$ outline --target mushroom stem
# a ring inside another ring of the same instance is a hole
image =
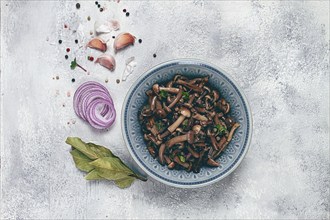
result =
[[[156,154],[154,147],[153,147],[149,145],[147,148],[152,157],[155,158]]]
[[[171,125],[166,129],[171,133],[174,132],[177,127],[181,124],[186,117],[190,118],[191,114],[190,110],[184,107],[183,106],[180,110],[180,114],[181,114],[177,120]]]
[[[241,126],[240,125],[239,123],[235,123],[232,127],[227,138],[227,141],[225,141],[229,143],[232,139],[234,133],[237,128]]]
[[[152,97],[151,101],[150,106],[151,111],[154,111],[156,106],[155,107],[156,104],[157,96],[153,96],[155,97]]]
[[[189,99],[188,102],[183,104],[185,106],[189,108],[192,108],[193,105],[192,104],[196,96],[196,93],[189,95]]]
[[[176,96],[174,100],[173,100],[169,106],[166,107],[170,109],[181,99],[182,95],[182,91],[180,88],[179,91]]]
[[[190,152],[193,157],[198,158],[199,158],[200,154],[199,156],[199,153],[195,152],[189,145],[187,148],[189,152]]]
[[[153,125],[150,130],[148,126],[147,128],[154,136],[156,136],[160,133],[159,132],[156,126],[156,125]]]
[[[207,163],[209,165],[214,167],[218,167],[220,164],[212,159],[213,158],[208,158]]]
[[[202,93],[202,89],[199,87],[195,85],[189,83],[181,79],[178,79],[176,82],[177,84],[186,86],[187,87],[195,91],[196,92],[200,93],[201,91]]]
[[[199,120],[200,121],[208,121],[207,117],[204,116],[198,113],[194,113],[192,117],[195,119]]]
[[[211,142],[212,146],[214,150],[218,150],[218,146],[215,138],[213,134],[211,134],[209,135]]]
[[[159,160],[159,161],[163,166],[164,164],[164,154],[166,146],[164,143],[162,144],[161,145],[158,152]]]
[[[168,87],[160,87],[159,84],[154,84],[153,86],[153,90],[157,95],[160,91],[164,91],[175,94],[179,93],[179,89],[178,88]]]
[[[167,147],[170,148],[174,145],[181,142],[188,141],[188,143],[192,144],[194,141],[194,133],[193,131],[189,131],[188,133],[183,135],[177,136],[176,136],[173,138],[167,141],[166,144]]]

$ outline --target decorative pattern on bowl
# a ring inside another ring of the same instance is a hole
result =
[[[126,97],[123,105],[122,114],[122,126],[123,134],[127,147],[133,158],[142,169],[150,176],[168,185],[185,188],[193,188],[207,185],[217,181],[223,178],[237,168],[247,151],[251,137],[252,129],[251,113],[246,98],[242,92],[228,75],[218,68],[203,61],[187,59],[180,59],[167,62],[159,65],[148,71],[144,74],[133,84]],[[217,160],[220,162],[220,166],[216,168],[208,167],[202,167],[200,173],[187,172],[184,170],[170,170],[165,166],[160,165],[158,161],[152,158],[147,149],[138,119],[139,111],[147,100],[145,93],[156,82],[160,84],[171,80],[177,74],[192,77],[209,76],[209,84],[220,91],[220,95],[230,103],[231,109],[230,115],[242,125],[235,132],[232,140],[225,150]]]

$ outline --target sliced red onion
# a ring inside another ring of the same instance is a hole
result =
[[[93,127],[98,129],[102,129],[109,128],[114,122],[116,117],[116,113],[113,101],[108,90],[104,86],[97,82],[89,81],[79,86],[74,95],[73,100],[74,110],[77,115],[78,116],[89,123]]]

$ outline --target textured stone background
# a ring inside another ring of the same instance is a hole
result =
[[[123,1],[119,3],[111,1],[99,1],[108,8],[100,14],[93,1],[81,1],[81,10],[75,10],[75,2],[53,1],[1,1],[1,218],[35,219],[44,218],[60,219],[123,218],[153,219],[166,218],[214,219],[227,218],[282,218],[322,218],[329,219],[329,1],[307,1],[275,2],[255,1],[211,2],[202,0],[162,2],[152,1]],[[152,66],[170,59],[187,57],[200,58],[220,66],[232,75],[241,86],[249,99],[253,113],[254,132],[250,150],[239,168],[225,180],[204,188],[188,190],[169,187],[150,179],[147,183],[136,182],[128,189],[122,191],[109,182],[88,182],[83,179],[83,174],[75,168],[69,153],[69,147],[64,142],[67,136],[75,136],[107,146],[126,161],[134,165],[121,137],[120,122],[121,105],[128,89],[137,77]],[[107,132],[96,132],[76,117],[72,109],[72,97],[66,97],[67,90],[73,93],[79,84],[89,78],[103,82],[109,78],[108,87],[115,101],[118,114],[116,124]],[[113,73],[86,60],[86,55],[98,56],[98,52],[78,47],[86,43],[95,20],[103,20],[117,18],[121,24],[121,31],[130,31],[144,42],[117,54],[117,69]],[[122,75],[125,59],[135,55],[138,64],[134,72],[125,83],[116,84],[115,80]],[[74,56],[90,71],[90,76],[78,69],[72,72],[69,67],[69,60],[64,59],[66,46],[71,47],[70,58]],[[131,13],[127,18],[121,11],[125,7]],[[63,28],[64,23],[70,24],[71,32]],[[72,43],[76,37],[80,40],[79,46]],[[89,15],[93,18],[89,23],[85,17]],[[61,46],[57,42],[60,37],[64,41]],[[71,83],[71,77],[76,77],[76,83]],[[80,25],[78,33],[71,33]],[[154,59],[152,53],[158,53]],[[57,75],[60,80],[53,80]]]

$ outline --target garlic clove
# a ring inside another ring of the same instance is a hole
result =
[[[118,35],[115,39],[114,43],[114,47],[115,51],[121,50],[122,49],[130,45],[134,45],[135,39],[135,37],[129,33],[122,33]]]
[[[116,64],[114,57],[110,55],[104,54],[102,55],[101,55],[96,59],[95,63],[99,63],[101,65],[105,67],[111,71],[115,70]]]
[[[107,50],[107,46],[105,42],[102,39],[98,38],[94,38],[87,44],[87,48],[88,47],[99,50],[103,52],[105,52]]]

